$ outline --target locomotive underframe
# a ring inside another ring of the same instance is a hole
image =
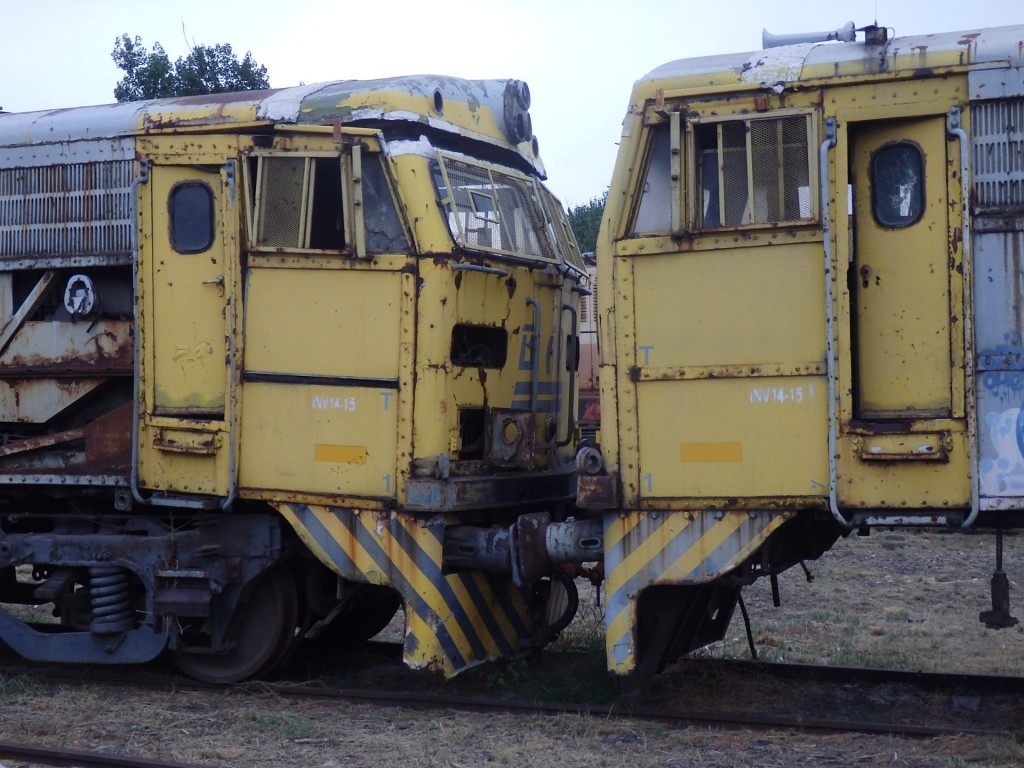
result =
[[[26,658],[44,661],[81,661],[95,663],[138,663],[153,658],[166,647],[176,651],[208,653],[226,650],[234,643],[229,624],[250,584],[288,553],[279,517],[270,514],[130,516],[111,515],[4,515],[2,522],[4,534],[0,549],[0,603],[31,607],[52,605],[51,617],[33,625],[4,611],[0,637]],[[183,635],[183,626],[198,622],[204,624],[201,634]]]

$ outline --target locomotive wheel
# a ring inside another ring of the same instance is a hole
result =
[[[247,599],[237,608],[232,620],[232,626],[235,645],[224,653],[214,654],[174,653],[173,662],[183,673],[202,681],[216,683],[238,682],[267,672],[283,659],[295,636],[298,617],[296,586],[290,572],[284,568],[276,568],[261,576],[253,585]]]

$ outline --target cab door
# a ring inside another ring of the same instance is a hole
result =
[[[849,131],[849,222],[848,241],[849,383],[840,387],[842,417],[839,437],[840,471],[837,493],[840,507],[891,509],[960,507],[971,503],[963,369],[964,339],[962,320],[965,314],[961,255],[955,235],[960,229],[959,205],[949,205],[959,195],[956,145],[948,143],[945,115],[850,124]]]
[[[220,496],[228,495],[231,409],[232,311],[233,262],[238,218],[235,206],[234,160],[162,157],[152,163],[142,226],[149,231],[149,243],[140,244],[139,278],[144,310],[140,325],[143,344],[139,474],[142,487],[187,493]]]

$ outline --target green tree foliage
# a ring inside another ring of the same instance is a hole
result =
[[[581,252],[593,252],[596,247],[596,242],[607,197],[607,190],[601,196],[592,198],[589,202],[568,209],[568,218]]]
[[[240,62],[228,43],[211,46],[195,46],[186,58],[179,57],[173,64],[158,41],[150,53],[137,35],[133,39],[124,33],[115,43],[112,58],[124,75],[113,90],[117,102],[124,102],[158,98],[265,89],[270,87],[266,67],[258,64],[248,51]]]

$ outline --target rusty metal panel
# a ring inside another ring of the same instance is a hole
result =
[[[84,256],[129,256],[131,252],[131,185],[134,175],[134,162],[128,158],[95,162],[64,162],[42,167],[0,167],[0,260]]]

